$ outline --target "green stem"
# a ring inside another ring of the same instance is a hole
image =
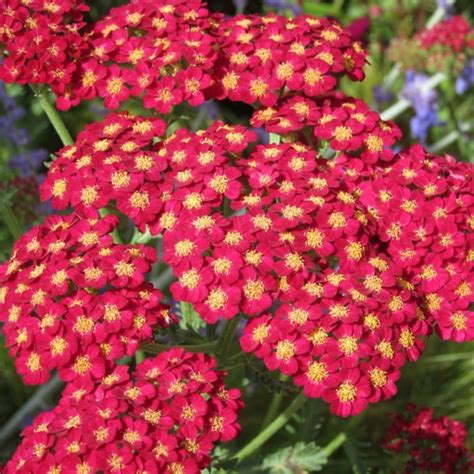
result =
[[[344,444],[347,439],[347,437],[345,433],[339,433],[334,439],[323,448],[324,453],[325,453],[328,458],[342,445]]]
[[[214,342],[212,343],[193,345],[167,345],[156,343],[145,343],[140,345],[140,349],[147,353],[154,354],[158,354],[165,351],[170,350],[176,347],[179,347],[191,352],[216,352],[218,345]]]
[[[217,323],[213,324],[207,324],[206,327],[206,335],[207,339],[212,340],[214,340],[216,335]]]
[[[263,429],[270,424],[277,414],[284,399],[283,390],[278,392],[274,393],[269,407],[260,429]],[[279,380],[283,382],[289,378],[281,373]]]
[[[62,142],[65,146],[72,145],[74,142],[62,119],[55,108],[50,102],[44,90],[36,85],[32,85],[33,92],[38,99],[43,109],[60,138]]]
[[[222,333],[218,342],[220,355],[225,359],[229,351],[235,331],[240,321],[240,315],[238,315],[233,318],[227,321],[224,326]]]
[[[283,413],[282,413],[269,425],[235,455],[235,459],[240,462],[258,449],[267,441],[287,423],[301,407],[305,402],[307,400],[303,393],[300,393],[293,401]]]
[[[269,407],[261,426],[261,429],[263,429],[270,424],[273,419],[274,419],[276,414],[279,410],[282,402],[284,398],[283,392],[276,392],[273,396]]]
[[[16,240],[22,235],[23,231],[21,226],[17,218],[12,209],[10,204],[4,204],[0,205],[0,213],[2,218],[9,230],[14,239]]]
[[[245,356],[240,350],[239,352],[232,355],[226,358],[226,363],[238,361],[239,359],[243,359],[242,361],[245,365]]]
[[[312,137],[312,132],[310,128],[311,127],[306,127],[303,129],[303,133],[309,146],[313,149],[315,149],[315,145],[313,140]]]

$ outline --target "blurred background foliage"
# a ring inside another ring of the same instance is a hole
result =
[[[346,420],[330,415],[325,402],[312,400],[248,463],[239,468],[239,472],[300,473],[321,471],[331,473],[400,472],[400,460],[382,450],[380,443],[390,422],[390,414],[404,410],[408,403],[434,408],[437,416],[446,415],[465,422],[469,433],[470,448],[474,450],[474,343],[463,344],[447,343],[433,337],[428,341],[426,351],[418,362],[405,367],[398,385],[398,395],[391,400],[372,406],[359,416]],[[334,16],[366,45],[369,55],[365,81],[360,83],[342,82],[344,93],[364,100],[380,112],[389,109],[403,100],[412,51],[397,49],[397,41],[409,39],[433,20],[441,19],[447,15],[460,14],[472,22],[474,4],[473,0],[461,0],[454,3],[431,0],[336,1],[230,0],[209,0],[209,8],[231,15],[237,12],[260,13],[277,9],[290,16],[301,12],[317,16]],[[41,163],[49,161],[48,155],[61,147],[60,141],[44,115],[31,90],[18,86],[0,86],[0,212],[4,212],[3,202],[10,203],[23,229],[31,226],[49,212],[47,206],[39,206],[37,188],[47,168]],[[435,106],[439,125],[429,126],[424,145],[440,154],[448,153],[464,161],[474,161],[474,143],[472,139],[474,99],[472,82],[462,94],[455,93],[460,72],[446,64],[445,79],[438,85],[429,107]],[[246,407],[242,414],[242,433],[232,446],[218,452],[223,461],[212,469],[213,473],[235,472],[235,467],[225,459],[228,452],[245,445],[265,423],[264,413],[283,410],[295,394],[292,386],[261,369],[255,361],[249,360],[247,364],[237,363],[230,370],[230,384],[247,387]],[[32,395],[34,389],[23,386],[0,339],[0,428]],[[99,104],[87,103],[62,115],[72,134],[77,134],[86,123],[101,119],[105,111]],[[412,100],[394,119],[404,132],[403,146],[420,141],[411,123],[419,105]],[[245,106],[206,104],[208,117],[245,122],[250,113]],[[193,119],[189,109],[180,108],[173,114],[178,126],[203,127],[207,125],[206,119]],[[103,0],[91,3],[90,21],[97,19],[111,8],[127,2],[123,0]],[[13,243],[11,230],[1,223],[0,232],[0,260],[6,259]],[[342,432],[348,441],[329,458],[318,447],[325,446]],[[7,460],[19,439],[14,435],[0,443],[0,463]],[[22,420],[20,428],[28,424],[37,411],[53,406],[58,393],[53,393]],[[429,69],[429,63],[422,82],[439,71]],[[141,113],[140,105],[130,104],[127,109]],[[193,327],[192,315],[186,315],[188,326]],[[454,136],[453,140],[442,142],[447,136]]]

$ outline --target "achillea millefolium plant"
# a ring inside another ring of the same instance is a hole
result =
[[[308,398],[322,398],[336,416],[349,417],[395,395],[402,366],[421,357],[426,339],[436,332],[441,339],[462,342],[474,339],[473,244],[473,167],[448,155],[434,156],[418,145],[396,153],[393,148],[402,135],[394,123],[384,120],[364,102],[338,91],[340,78],[363,81],[367,54],[336,21],[328,18],[239,15],[230,19],[211,12],[198,0],[138,0],[114,9],[96,23],[86,22],[87,5],[81,0],[2,0],[0,7],[0,38],[4,53],[0,76],[5,82],[31,85],[64,143],[49,168],[40,193],[58,212],[17,239],[9,260],[0,267],[0,316],[7,345],[26,384],[44,384],[55,370],[67,385],[57,406],[25,429],[23,441],[5,468],[5,473],[195,473],[210,465],[213,445],[234,439],[240,431],[238,415],[248,387],[229,388],[224,381],[230,360],[261,361],[265,367],[294,382],[297,394],[285,416],[295,412]],[[172,112],[184,103],[191,109],[211,100],[248,103],[254,110],[249,125],[217,121],[202,131],[176,127]],[[55,94],[57,109],[65,110],[97,98],[111,112],[101,121],[87,125],[73,141],[48,97],[47,88]],[[207,336],[189,331],[178,348],[169,339],[189,311],[208,326]],[[234,456],[241,462],[281,426],[277,420]],[[157,262],[175,275],[170,284],[159,290],[151,277]],[[125,111],[129,98],[143,106],[142,116]],[[270,131],[270,143],[262,143],[255,129]],[[141,361],[129,368],[124,362],[136,354]],[[217,338],[214,324],[225,321]],[[238,337],[241,351],[231,343]]]

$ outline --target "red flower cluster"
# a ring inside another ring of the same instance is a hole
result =
[[[242,153],[254,137],[250,131],[217,123],[205,131],[192,133],[182,129],[154,145],[152,123],[147,119],[122,114],[109,116],[103,123],[87,127],[74,146],[65,148],[52,166],[43,188],[44,197],[53,196],[53,204],[74,207],[77,212],[107,205],[110,199],[143,230],[147,225],[153,234],[163,232],[164,260],[172,267],[178,280],[170,286],[175,299],[191,302],[203,319],[210,323],[242,313],[251,316],[265,315],[251,321],[242,338],[242,347],[263,359],[268,367],[292,376],[308,396],[323,397],[337,414],[345,416],[359,412],[369,403],[394,396],[400,369],[407,360],[417,360],[422,350],[422,338],[428,335],[434,322],[441,337],[461,341],[474,338],[472,261],[472,166],[429,155],[417,146],[395,157],[383,147],[361,153],[360,158],[341,151],[335,161],[322,160],[303,142],[255,147],[244,159]],[[79,201],[65,189],[74,189],[81,195],[86,184],[98,190],[93,201]],[[368,126],[384,128],[377,116],[362,108]],[[344,111],[345,124],[362,123]],[[340,105],[352,112],[353,100]],[[352,151],[352,144],[341,142],[341,147]],[[141,128],[149,132],[145,140]],[[60,197],[53,189],[64,191]]]
[[[438,418],[433,418],[433,410],[428,408],[418,408],[409,404],[405,413],[395,415],[383,445],[385,449],[398,453],[402,453],[407,460],[404,466],[404,473],[409,474],[414,472],[456,474],[466,474],[474,471],[474,456],[465,446],[467,433],[464,424],[458,421],[452,420],[445,416]]]
[[[356,413],[372,402],[394,396],[400,367],[408,360],[417,360],[422,350],[421,336],[427,336],[433,323],[442,338],[460,342],[474,339],[474,315],[471,308],[474,298],[472,221],[473,207],[473,175],[472,166],[428,155],[418,146],[395,157],[386,168],[374,168],[359,160],[341,155],[335,161],[328,174],[317,176],[326,200],[313,227],[293,237],[299,251],[301,268],[310,271],[306,278],[299,275],[280,283],[279,306],[274,315],[265,315],[250,321],[241,340],[243,349],[262,358],[270,371],[278,368],[287,375],[293,376],[296,384],[301,385],[308,396],[322,397],[331,403],[331,410],[343,416]],[[310,246],[309,234],[314,240],[313,248],[320,260],[300,252]],[[329,186],[344,182],[344,187],[332,190]],[[307,261],[311,261],[318,266],[312,271]],[[309,181],[317,179],[306,173]]]
[[[143,97],[144,105],[166,115],[174,105],[187,101],[194,107],[204,101],[203,89],[207,88],[211,81],[209,73],[214,63],[216,55],[215,39],[208,33],[211,23],[210,13],[201,4],[200,0],[140,0],[112,9],[109,14],[92,26],[86,36],[87,50],[83,53],[70,82],[63,82],[62,87],[54,90],[58,95],[58,108],[67,109],[85,100],[102,97],[106,108],[114,109],[130,97]]]
[[[403,269],[403,285],[418,295],[420,304],[431,321],[435,322],[436,331],[442,339],[462,342],[474,339],[474,313],[471,308],[474,301],[474,238],[472,233],[474,229],[474,171],[472,165],[456,161],[452,156],[436,157],[425,152],[421,146],[415,146],[405,152],[400,153],[394,163],[385,169],[382,176],[373,183],[365,183],[361,185],[363,203],[378,222],[380,237],[398,268]]]
[[[81,31],[84,26],[83,15],[88,9],[83,0],[35,0],[31,1],[3,0],[0,3],[0,41],[5,51],[5,56],[0,67],[0,79],[6,82],[13,82],[21,84],[50,84],[55,91],[60,89],[62,85],[70,82],[72,74],[76,68],[74,61],[80,57],[87,46],[84,39],[81,35]]]
[[[187,353],[180,349],[173,349],[138,365],[134,373],[129,375],[127,366],[118,366],[94,385],[77,380],[68,385],[57,407],[50,412],[39,415],[31,426],[23,431],[24,440],[4,469],[6,474],[47,472],[94,473],[100,472],[165,474],[198,473],[210,464],[210,453],[216,443],[229,441],[236,436],[240,428],[236,420],[242,405],[239,389],[225,389],[224,380],[226,373],[215,369],[216,361],[206,355]]]
[[[318,19],[308,16],[300,16],[291,19],[271,14],[264,16],[246,16],[240,15],[220,22],[214,32],[220,47],[211,89],[209,93],[211,97],[267,106],[273,106],[279,98],[293,92],[312,97],[325,95],[336,87],[339,78],[347,74],[351,80],[362,80],[366,54],[360,44],[352,40],[351,35],[342,28],[336,21],[326,18]]]
[[[11,354],[15,356],[17,370],[28,384],[45,383],[53,369],[58,369],[60,377],[66,381],[82,379],[89,380],[102,377],[113,361],[125,355],[132,355],[137,349],[140,341],[151,337],[153,325],[167,326],[169,317],[167,309],[160,304],[161,293],[143,280],[155,258],[155,251],[150,247],[114,244],[109,234],[118,222],[112,215],[99,220],[97,215],[88,219],[74,215],[48,217],[43,225],[35,227],[15,243],[10,260],[0,266],[0,312],[3,330]]]
[[[3,0],[0,5],[0,42],[4,44],[7,55],[0,67],[0,77],[3,81],[24,84],[49,84],[56,95],[58,108],[66,110],[82,101],[102,97],[107,108],[116,109],[120,103],[132,96],[143,97],[145,105],[166,114],[173,106],[186,100],[192,105],[197,105],[205,100],[202,92],[211,82],[209,72],[216,58],[215,40],[208,31],[211,27],[211,15],[198,0],[159,0],[133,1],[125,6],[113,9],[107,16],[91,26],[86,26],[82,19],[82,13],[88,9],[81,0],[36,0],[32,2],[21,2],[17,0]]]
[[[415,39],[423,49],[429,49],[436,48],[449,49],[453,53],[460,53],[474,48],[474,30],[464,16],[453,16],[436,24],[431,28],[423,30],[415,35]]]
[[[110,200],[114,200],[118,208],[138,225],[147,221],[147,215],[159,213],[158,203],[162,202],[163,191],[157,187],[152,190],[152,183],[160,180],[163,167],[153,147],[154,138],[161,137],[165,130],[165,122],[156,118],[130,117],[126,114],[114,115],[108,116],[103,123],[95,123],[88,126],[78,135],[76,142],[73,146],[63,148],[51,166],[46,179],[41,188],[41,199],[51,199],[54,207],[58,209],[73,207],[79,211],[92,211],[107,206]],[[141,218],[134,219],[139,213]]]
[[[388,162],[393,156],[392,145],[402,136],[398,127],[392,122],[385,122],[361,100],[351,98],[339,93],[329,95],[321,99],[311,99],[300,94],[280,100],[273,107],[263,108],[254,112],[250,123],[255,127],[264,127],[269,132],[280,134],[286,134],[310,129],[314,138],[309,140],[304,134],[299,138],[316,148],[326,142],[334,151],[343,151],[361,158],[368,163],[374,163],[380,158]]]
[[[283,93],[298,92],[311,97],[325,95],[336,87],[338,79],[344,75],[353,80],[362,80],[366,55],[364,51],[336,21],[302,16],[292,19],[272,14],[264,16],[239,16],[225,20],[220,14],[212,15],[199,0],[157,0],[135,1],[115,9],[95,24],[86,27],[82,20],[82,12],[87,10],[82,1],[36,1],[26,6],[16,0],[4,0],[0,6],[0,17],[5,25],[0,33],[0,41],[5,44],[7,56],[0,68],[0,78],[7,82],[49,84],[57,97],[57,106],[64,111],[84,100],[102,97],[107,108],[114,109],[130,97],[142,97],[145,106],[164,114],[185,100],[194,107],[212,97],[272,106]]]
[[[110,114],[103,122],[89,125],[79,135],[74,145],[62,149],[50,169],[41,189],[42,199],[51,199],[54,207],[61,209],[72,207],[82,214],[92,212],[114,201],[118,210],[130,218],[143,232],[148,226],[154,236],[198,219],[191,232],[194,237],[199,236],[203,239],[223,222],[214,222],[208,218],[223,202],[225,197],[236,200],[240,195],[241,184],[238,180],[240,173],[235,167],[230,166],[232,159],[241,155],[255,135],[241,126],[226,126],[218,122],[205,132],[191,133],[183,129],[160,142],[154,143],[164,134],[164,121],[122,114]],[[182,248],[177,255],[182,260],[189,256]],[[169,262],[168,248],[165,248],[165,257]],[[178,249],[186,244],[175,242]]]

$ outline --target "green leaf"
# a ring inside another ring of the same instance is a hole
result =
[[[314,472],[321,471],[324,466],[327,462],[327,458],[324,452],[314,442],[308,443],[299,442],[292,446],[281,449],[266,457],[258,470],[272,474],[291,474],[299,472]]]
[[[332,4],[327,4],[317,3],[313,0],[304,0],[302,7],[303,12],[307,14],[312,15],[316,17],[322,17],[327,16],[333,14],[335,9]]]
[[[344,450],[347,456],[351,463],[354,474],[366,474],[369,470],[366,464],[367,453],[367,448],[368,444],[360,441],[349,438],[347,438],[344,444]]]
[[[212,456],[213,460],[211,466],[201,472],[204,474],[233,474],[238,472],[235,469],[237,462],[236,460],[232,458],[231,454],[229,449],[218,445],[213,451]]]
[[[205,327],[205,322],[203,321],[190,303],[181,302],[180,307],[181,305],[181,311],[180,326],[184,329],[192,329],[197,333],[201,328]]]

